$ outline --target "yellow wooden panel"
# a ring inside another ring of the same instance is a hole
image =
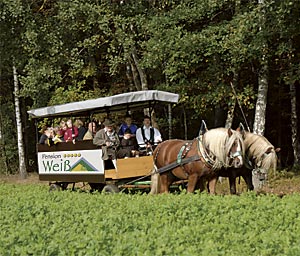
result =
[[[151,156],[142,156],[144,157],[135,158],[135,157],[124,159],[117,159],[117,170],[114,169],[110,170],[105,170],[105,178],[107,179],[109,178],[114,179],[121,179],[126,178],[137,177],[141,176],[150,175],[151,171],[153,167],[153,157]]]

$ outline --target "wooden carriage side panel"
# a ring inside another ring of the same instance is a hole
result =
[[[151,171],[153,167],[153,157],[151,156],[145,156],[137,158],[135,157],[124,159],[117,159],[117,170],[114,169],[110,170],[105,170],[105,179],[121,179],[135,177],[139,177],[143,176],[150,175]]]

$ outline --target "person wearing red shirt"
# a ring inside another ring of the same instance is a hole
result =
[[[64,140],[67,142],[72,141],[73,141],[73,143],[78,135],[78,128],[72,124],[72,120],[69,119],[67,122],[67,128],[64,132]]]

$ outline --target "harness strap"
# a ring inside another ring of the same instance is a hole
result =
[[[185,158],[185,157],[190,150],[191,148],[192,143],[193,145],[193,141],[189,142],[191,143],[186,142],[181,148],[177,156],[177,163],[179,164],[181,163],[183,158]],[[185,154],[184,152],[185,150]]]
[[[157,171],[155,172],[160,174],[166,172],[175,168],[179,166],[184,165],[191,162],[195,161],[200,160],[200,156],[198,155],[193,155],[195,156],[185,158],[180,161],[182,162],[178,163],[177,161],[162,167],[156,170]]]

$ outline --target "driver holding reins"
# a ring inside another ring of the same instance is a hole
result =
[[[148,155],[152,154],[153,151],[157,144],[161,142],[162,140],[161,134],[158,129],[155,128],[151,126],[151,121],[149,116],[144,116],[143,126],[137,129],[136,134],[136,136],[137,142],[139,146],[139,150],[141,153],[145,153]]]

